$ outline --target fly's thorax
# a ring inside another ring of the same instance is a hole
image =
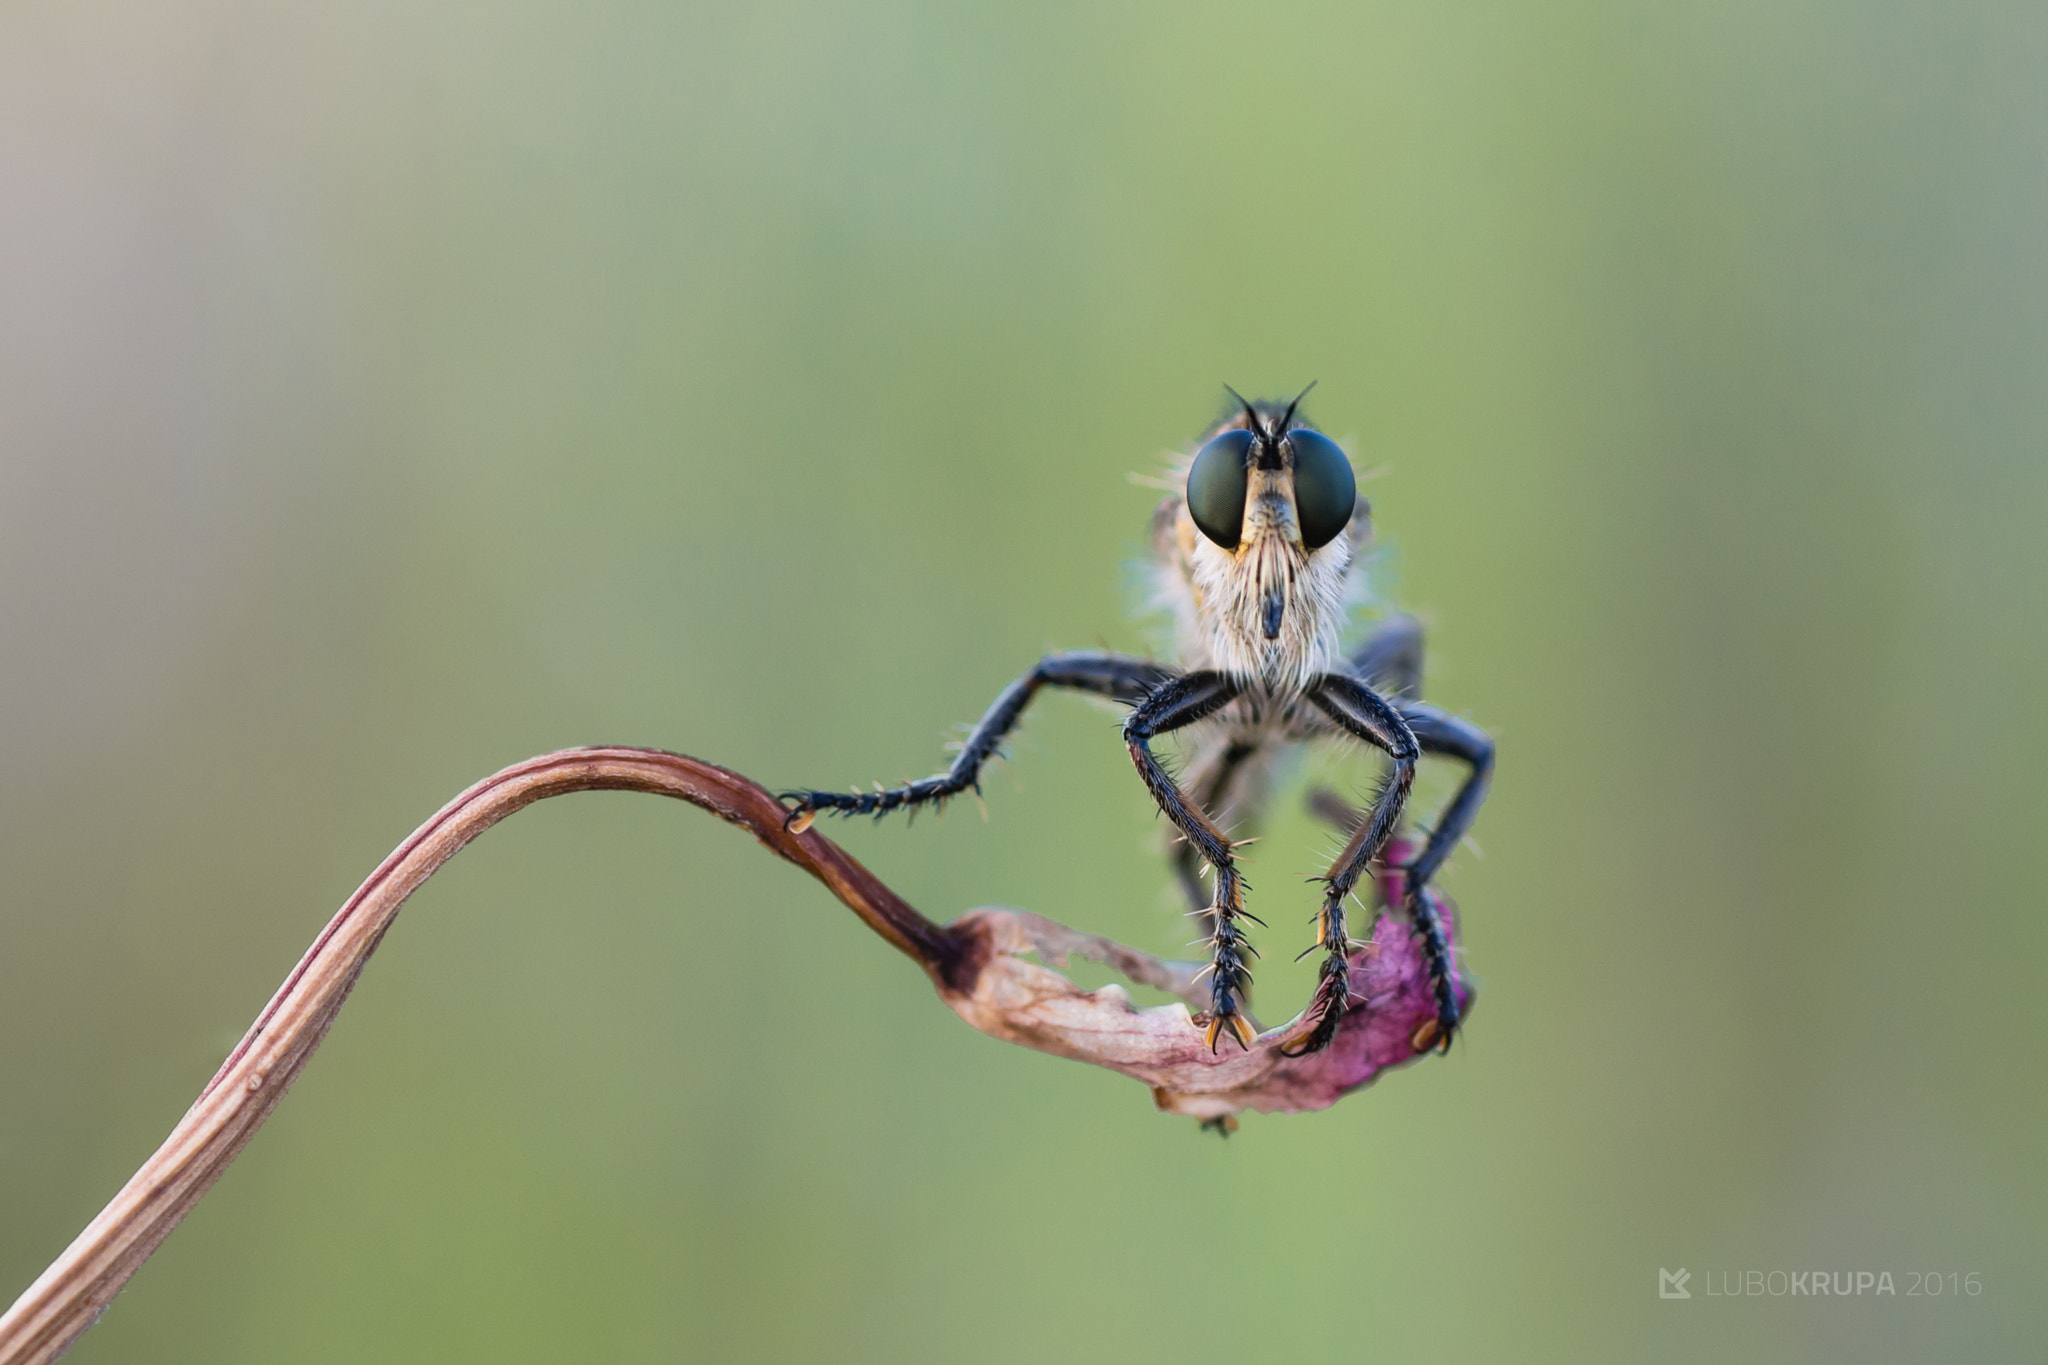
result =
[[[1348,610],[1348,580],[1357,549],[1370,534],[1369,516],[1341,450],[1318,432],[1290,426],[1292,410],[1247,407],[1181,462],[1175,482],[1186,490],[1161,504],[1154,516],[1153,545],[1161,595],[1175,611],[1185,666],[1220,670],[1283,694],[1296,692],[1336,663]]]

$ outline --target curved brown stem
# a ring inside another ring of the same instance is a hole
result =
[[[560,751],[516,764],[470,787],[419,828],[385,860],[333,917],[172,1133],[96,1218],[0,1319],[0,1365],[54,1361],[95,1321],[121,1287],[209,1188],[270,1114],[323,1038],[363,967],[409,895],[450,857],[492,825],[536,800],[581,791],[622,789],[683,799],[751,831],[763,845],[817,877],[883,938],[922,966],[943,993],[971,990],[985,952],[978,935],[937,926],[897,896],[844,851],[816,832],[792,833],[784,827],[786,811],[765,789],[728,770],[675,754],[636,748],[610,747]]]
[[[1160,1110],[1229,1123],[1240,1109],[1290,1113],[1320,1109],[1428,1050],[1437,1013],[1431,968],[1404,925],[1381,919],[1373,941],[1350,954],[1347,1004],[1329,1046],[1304,1056],[1297,1048],[1311,1022],[1305,1015],[1259,1034],[1243,1051],[1209,1049],[1186,1003],[1206,996],[1195,964],[1168,962],[1034,915],[983,907],[944,927],[926,919],[822,834],[789,829],[786,809],[764,789],[736,773],[683,756],[647,749],[615,747],[559,751],[507,768],[460,794],[388,856],[327,925],[172,1133],[96,1218],[0,1319],[0,1365],[54,1361],[87,1328],[252,1137],[310,1058],[399,909],[424,880],[481,832],[532,801],[581,790],[629,790],[680,798],[750,830],[763,845],[817,877],[871,928],[924,969],[944,1002],[969,1025],[1000,1040],[1113,1069],[1148,1085]],[[1104,962],[1132,980],[1179,998],[1172,1003],[1141,1010],[1119,984],[1084,992],[1053,968],[1073,954]],[[1470,1008],[1469,985],[1456,982],[1460,1012]],[[1452,936],[1456,925],[1446,901],[1444,928]]]

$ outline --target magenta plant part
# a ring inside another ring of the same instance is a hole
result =
[[[1119,984],[1084,992],[1056,969],[1074,955],[1101,962],[1132,980],[1201,1005],[1198,964],[1162,960],[1032,914],[991,908],[972,911],[947,927],[983,942],[989,953],[967,990],[941,988],[940,994],[965,1021],[992,1037],[1109,1068],[1149,1085],[1159,1109],[1211,1121],[1243,1111],[1298,1112],[1325,1109],[1390,1068],[1405,1065],[1435,1047],[1437,1010],[1425,954],[1405,924],[1384,913],[1376,920],[1371,939],[1350,952],[1350,1002],[1329,1047],[1307,1055],[1292,1055],[1308,1026],[1312,1007],[1288,1023],[1260,1032],[1247,1049],[1227,1040],[1212,1050],[1187,1002],[1139,1008]],[[1397,871],[1380,878],[1381,895],[1398,905]],[[1461,974],[1454,984],[1461,1012],[1472,1005],[1472,990]],[[1456,947],[1455,915],[1445,914],[1446,926]]]

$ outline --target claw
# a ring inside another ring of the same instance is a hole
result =
[[[1433,1047],[1447,1056],[1462,1022],[1454,1004],[1445,1008],[1441,1004],[1437,1018],[1428,1020],[1417,1029],[1412,1041],[1418,1054],[1429,1050]]]
[[[1289,1057],[1303,1057],[1321,1051],[1333,1042],[1353,999],[1349,988],[1348,963],[1343,957],[1333,957],[1325,960],[1319,985],[1311,1004],[1313,1019],[1301,1032],[1283,1044],[1282,1054]]]
[[[1247,1019],[1241,1013],[1233,1012],[1212,1016],[1205,1031],[1205,1042],[1212,1052],[1216,1051],[1222,1031],[1227,1025],[1235,1039],[1243,1050],[1249,1051],[1256,1035]]]
[[[1460,1022],[1455,1015],[1427,1019],[1415,1031],[1410,1041],[1418,1054],[1436,1050],[1448,1055]]]
[[[1334,1040],[1343,1011],[1338,1009],[1327,1011],[1300,1035],[1284,1044],[1281,1050],[1283,1055],[1290,1058],[1304,1057],[1321,1051]]]
[[[810,827],[819,812],[813,802],[814,793],[800,791],[785,791],[777,794],[778,803],[796,803],[788,806],[783,825],[785,830],[794,834],[802,834]]]

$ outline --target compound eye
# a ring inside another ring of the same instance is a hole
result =
[[[1348,458],[1335,442],[1312,429],[1300,428],[1287,433],[1286,439],[1294,454],[1294,495],[1304,547],[1313,551],[1335,539],[1349,523],[1356,505],[1356,480]]]
[[[1240,542],[1247,494],[1247,462],[1255,440],[1251,432],[1239,429],[1224,432],[1206,443],[1195,459],[1187,483],[1187,504],[1191,517],[1204,536],[1225,549],[1235,549]]]

